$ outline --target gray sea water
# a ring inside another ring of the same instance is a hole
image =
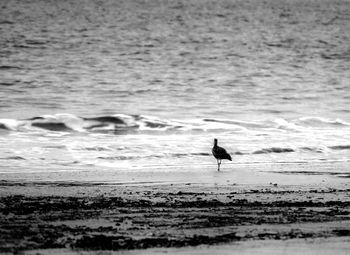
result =
[[[233,162],[225,165],[227,170],[235,169],[235,165],[313,162],[350,162],[350,2],[346,0],[246,0],[171,0],[6,0],[0,2],[0,170],[2,180],[13,174],[27,173],[88,171],[101,175],[104,170],[127,171],[164,171],[211,168],[216,171],[216,161],[211,155],[212,140],[216,137],[233,157]]]

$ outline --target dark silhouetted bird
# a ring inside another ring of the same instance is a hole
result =
[[[218,146],[218,140],[216,139],[214,139],[214,145],[212,149],[212,153],[215,158],[216,158],[218,166],[218,171],[220,171],[221,160],[224,159],[226,159],[232,161],[232,159],[230,155],[228,154],[224,148]]]

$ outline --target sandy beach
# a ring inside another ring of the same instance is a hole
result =
[[[180,169],[162,174],[158,171],[143,173],[137,171],[116,177],[110,182],[78,182],[79,176],[84,173],[77,173],[75,181],[44,181],[20,180],[23,176],[0,182],[0,211],[1,215],[0,228],[2,239],[0,245],[0,251],[4,253],[13,253],[24,251],[28,254],[71,254],[98,254],[102,251],[106,253],[136,254],[153,253],[188,254],[211,254],[216,251],[222,254],[263,254],[262,251],[289,254],[293,254],[297,251],[313,254],[329,254],[335,252],[343,255],[350,246],[350,189],[347,176],[340,173],[347,169],[347,164],[334,162],[321,164],[312,163],[294,165],[282,164],[271,167],[253,166],[237,167],[233,170],[231,165],[226,165],[220,173],[209,168],[199,173],[195,170],[187,171]],[[330,174],[329,170],[332,165],[336,168],[339,175]],[[173,181],[166,183],[166,177]],[[244,184],[243,180],[251,180]],[[72,178],[71,174],[65,177]]]

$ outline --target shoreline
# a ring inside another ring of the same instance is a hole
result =
[[[3,239],[0,243],[0,253],[15,253],[22,252],[30,254],[37,250],[43,254],[59,252],[78,254],[84,253],[95,254],[101,251],[136,254],[165,252],[173,254],[190,254],[204,249],[210,251],[217,248],[224,254],[234,246],[243,253],[243,248],[254,253],[255,242],[262,242],[272,249],[274,241],[279,248],[283,247],[284,241],[292,242],[291,247],[298,247],[297,243],[304,244],[306,250],[310,246],[305,240],[335,239],[343,244],[332,249],[341,252],[342,247],[348,247],[350,236],[350,186],[348,182],[348,162],[326,162],[289,165],[278,164],[255,167],[225,165],[220,173],[210,168],[170,169],[165,168],[143,171],[134,171],[126,172],[113,170],[96,173],[91,171],[26,174],[0,174],[0,233]]]

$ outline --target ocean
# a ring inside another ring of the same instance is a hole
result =
[[[233,162],[223,161],[222,172],[254,165],[257,169],[282,164],[297,165],[301,164],[342,162],[349,165],[350,157],[350,2],[345,0],[268,0],[264,1],[206,0],[98,0],[9,0],[0,2],[0,180],[30,180],[117,181],[119,175],[131,172],[165,173],[173,171],[193,172],[216,171],[216,161],[210,153],[214,137],[231,154]]]

